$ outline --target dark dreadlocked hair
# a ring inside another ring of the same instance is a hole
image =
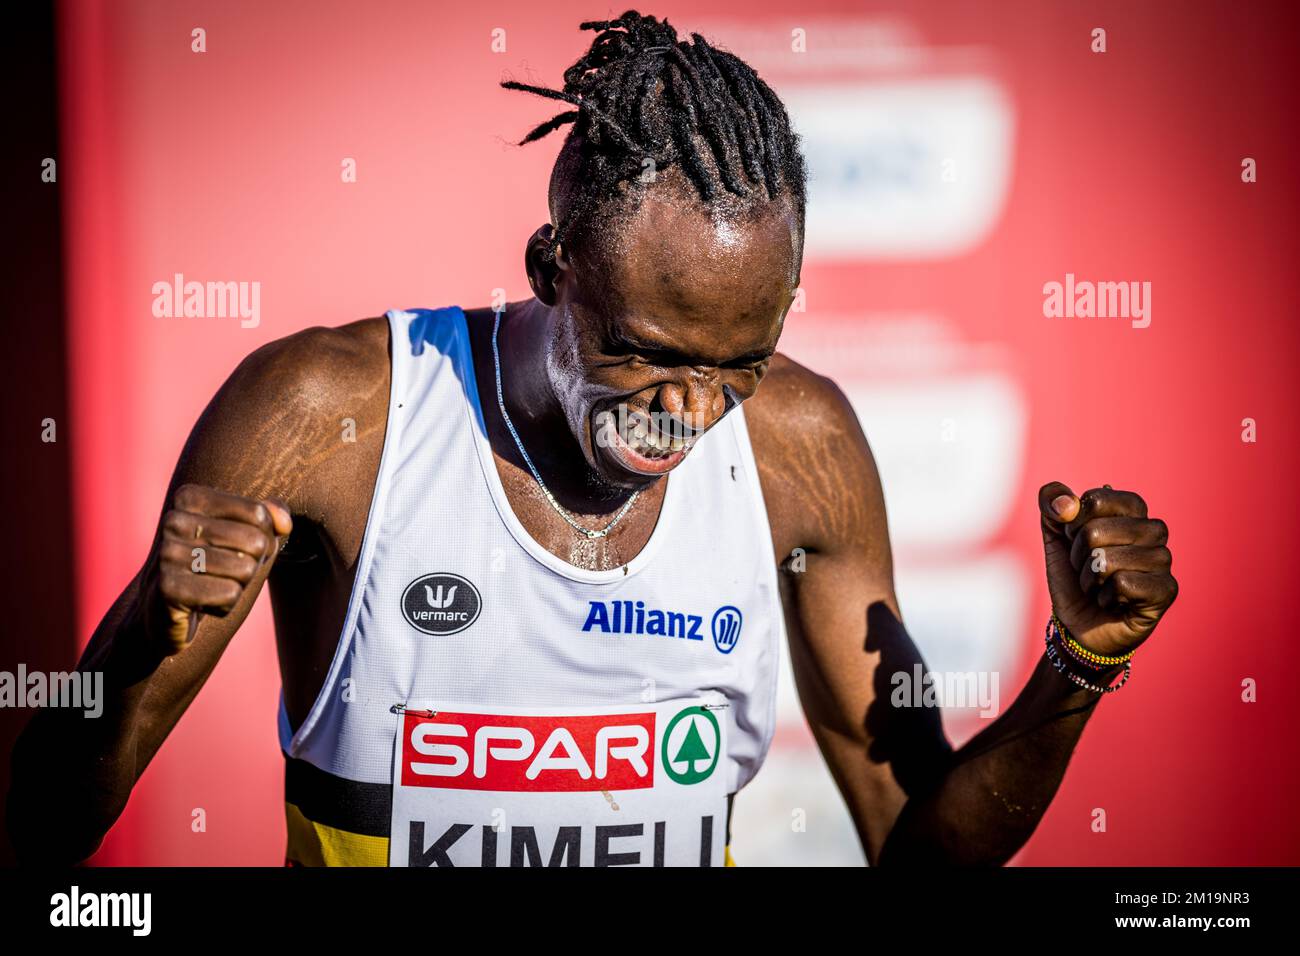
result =
[[[784,197],[792,201],[802,232],[806,184],[804,160],[783,104],[752,68],[731,53],[714,48],[697,33],[685,42],[668,22],[630,10],[615,19],[580,23],[581,30],[599,31],[588,52],[565,71],[562,91],[507,80],[501,86],[565,102],[574,107],[537,126],[518,145],[537,141],[566,124],[573,123],[551,179],[551,205],[557,220],[551,251],[562,240],[573,245],[612,203],[627,198],[648,168],[657,173],[675,166],[683,171],[700,198],[710,205],[731,201],[743,209]]]

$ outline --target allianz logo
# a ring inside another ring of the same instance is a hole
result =
[[[697,614],[647,607],[644,601],[619,600],[615,601],[589,601],[587,614],[581,630],[586,633],[595,632],[611,634],[648,635],[703,641],[705,636],[702,630],[705,617]],[[725,605],[714,611],[710,619],[711,636],[715,647],[720,653],[729,654],[739,642],[743,620],[741,612],[735,606]]]

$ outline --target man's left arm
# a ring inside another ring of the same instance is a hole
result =
[[[1029,838],[1056,793],[1077,740],[1103,695],[1071,682],[1043,653],[1029,681],[1007,712],[953,755],[933,790],[908,801],[883,848],[881,862],[919,863],[935,858],[976,865],[1005,863]],[[1103,487],[1076,497],[1067,486],[1053,481],[1039,490],[1039,504],[1048,583],[1053,609],[1070,636],[1092,654],[1117,659],[1139,648],[1177,595],[1164,521],[1148,517],[1146,502],[1137,494]],[[1108,686],[1123,668],[1117,665],[1093,673],[1075,663],[1070,668],[1096,686]]]
[[[780,442],[780,455],[765,454],[764,483],[778,489],[773,533],[803,544],[807,557],[802,571],[784,573],[783,593],[797,687],[809,723],[854,819],[871,864],[915,865],[934,861],[960,865],[1002,865],[1024,845],[1055,795],[1075,745],[1102,695],[1073,683],[1043,654],[1025,688],[1006,712],[959,750],[948,744],[937,709],[892,707],[893,674],[913,675],[921,659],[904,626],[893,590],[892,561],[878,475],[867,443],[846,398],[826,379],[801,381],[798,396],[816,406],[816,414],[778,432],[758,420],[768,442]],[[1039,504],[1050,595],[1057,617],[1082,648],[1105,657],[1123,656],[1143,644],[1177,594],[1164,522],[1149,518],[1141,496],[1107,487],[1075,496],[1066,486],[1053,482],[1040,489]],[[1108,684],[1120,668],[1099,671],[1093,683]]]

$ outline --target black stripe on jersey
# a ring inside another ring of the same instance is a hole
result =
[[[333,775],[303,760],[286,756],[285,801],[294,805],[311,821],[360,835],[388,838],[391,819],[392,793],[390,784],[361,783]]]

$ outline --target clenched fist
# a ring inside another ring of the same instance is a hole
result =
[[[1149,518],[1145,501],[1134,492],[1113,490],[1108,486],[1088,491],[1078,497],[1065,485],[1055,481],[1040,488],[1039,497],[1049,590],[1054,609],[1061,622],[1082,646],[1102,656],[1121,656],[1143,644],[1178,594],[1178,584],[1170,572],[1172,557],[1167,545],[1168,529],[1162,520]]]
[[[148,630],[151,640],[168,655],[182,650],[192,639],[200,613],[223,617],[239,602],[250,582],[265,580],[263,572],[276,557],[279,539],[289,534],[293,523],[285,506],[270,499],[259,501],[188,483],[178,488],[162,523],[162,533],[148,597]]]

